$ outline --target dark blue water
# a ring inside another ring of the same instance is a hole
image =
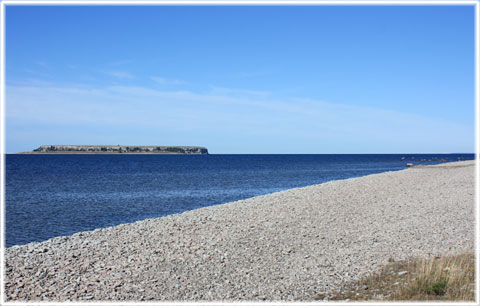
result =
[[[474,158],[474,154],[422,155],[402,155],[6,155],[6,191],[5,196],[6,246],[24,244],[82,231],[122,224],[153,217],[158,217],[273,192],[335,180],[394,170],[404,169],[406,162],[428,164]]]

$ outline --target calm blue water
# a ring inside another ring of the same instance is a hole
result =
[[[474,159],[474,154],[424,155],[194,155],[14,155],[6,155],[6,191],[5,195],[6,237],[6,246],[45,240],[56,236],[69,235],[77,232],[132,222],[153,217],[158,217],[273,192],[335,180],[394,170],[404,169],[406,162],[419,163],[422,159],[433,160],[420,163],[425,164],[438,163],[440,159],[455,161],[462,159]]]

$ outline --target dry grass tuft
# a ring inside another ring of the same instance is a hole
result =
[[[460,255],[444,257],[427,260],[423,259],[415,261],[411,264],[412,276],[409,278],[408,285],[400,288],[391,297],[396,300],[438,300],[461,301],[473,301],[475,298],[475,256],[472,254],[464,254]]]
[[[475,301],[475,258],[474,254],[462,254],[455,256],[436,257],[429,259],[417,259],[401,262],[392,262],[385,267],[378,273],[367,278],[355,284],[348,285],[332,295],[327,299],[332,300],[384,300],[407,301]]]

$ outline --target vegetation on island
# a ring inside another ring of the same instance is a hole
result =
[[[170,153],[181,154],[208,154],[208,149],[204,147],[192,146],[133,146],[115,145],[117,146],[109,145],[43,145],[38,148],[34,149],[32,153],[147,153],[166,154]]]

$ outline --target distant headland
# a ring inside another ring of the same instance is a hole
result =
[[[112,145],[43,145],[38,148],[30,152],[21,152],[25,154],[70,154],[208,154],[208,150],[206,147],[194,146],[156,146]]]

